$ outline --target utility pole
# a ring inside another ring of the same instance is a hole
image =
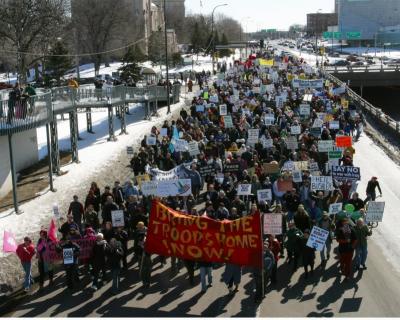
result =
[[[168,55],[168,46],[167,31],[167,27],[166,8],[166,0],[164,0],[163,6],[164,24],[165,52],[166,73],[167,87],[167,114],[171,113],[170,100],[170,93],[169,74]]]

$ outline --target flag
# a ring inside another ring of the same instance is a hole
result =
[[[259,64],[262,66],[273,66],[274,64],[274,60],[272,59],[269,60],[265,59],[259,59]]]
[[[51,219],[50,225],[48,231],[48,236],[51,241],[56,242],[57,242],[57,230],[56,225],[54,221],[54,219]]]
[[[14,235],[10,232],[4,231],[3,242],[3,252],[5,253],[9,252],[13,252],[15,253],[17,249],[17,243],[16,243]]]

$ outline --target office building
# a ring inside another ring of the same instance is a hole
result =
[[[327,31],[328,30],[328,26],[333,26],[337,25],[338,21],[338,17],[336,13],[309,13],[311,14],[307,14],[307,34],[311,36],[321,36],[323,32]]]

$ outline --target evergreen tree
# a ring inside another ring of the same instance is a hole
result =
[[[223,49],[219,50],[219,56],[222,57],[229,57],[231,54],[231,50],[229,49]],[[229,43],[227,37],[225,33],[223,33],[222,36],[222,38],[219,44],[224,45],[228,45]]]
[[[45,72],[44,79],[46,84],[49,85],[51,79],[56,80],[58,86],[60,86],[61,79],[65,74],[69,70],[73,67],[71,58],[66,56],[61,55],[67,55],[69,50],[64,46],[62,41],[57,41],[54,45],[50,52],[50,56],[47,60],[45,66]]]
[[[123,64],[118,70],[120,72],[120,76],[121,80],[126,81],[131,77],[132,78],[134,82],[136,82],[142,78],[141,75],[141,69],[138,65],[137,60],[137,51],[131,47],[130,46],[128,50],[125,54],[122,60]]]

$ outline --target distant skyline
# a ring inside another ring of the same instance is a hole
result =
[[[287,30],[293,24],[299,24],[306,25],[306,13],[314,13],[321,9],[321,12],[328,13],[334,12],[334,0],[243,0],[185,0],[186,14],[210,14],[215,6],[225,3],[229,5],[215,10],[215,15],[222,13],[233,18],[242,23],[243,29],[252,32],[262,29],[274,28],[280,30]]]

